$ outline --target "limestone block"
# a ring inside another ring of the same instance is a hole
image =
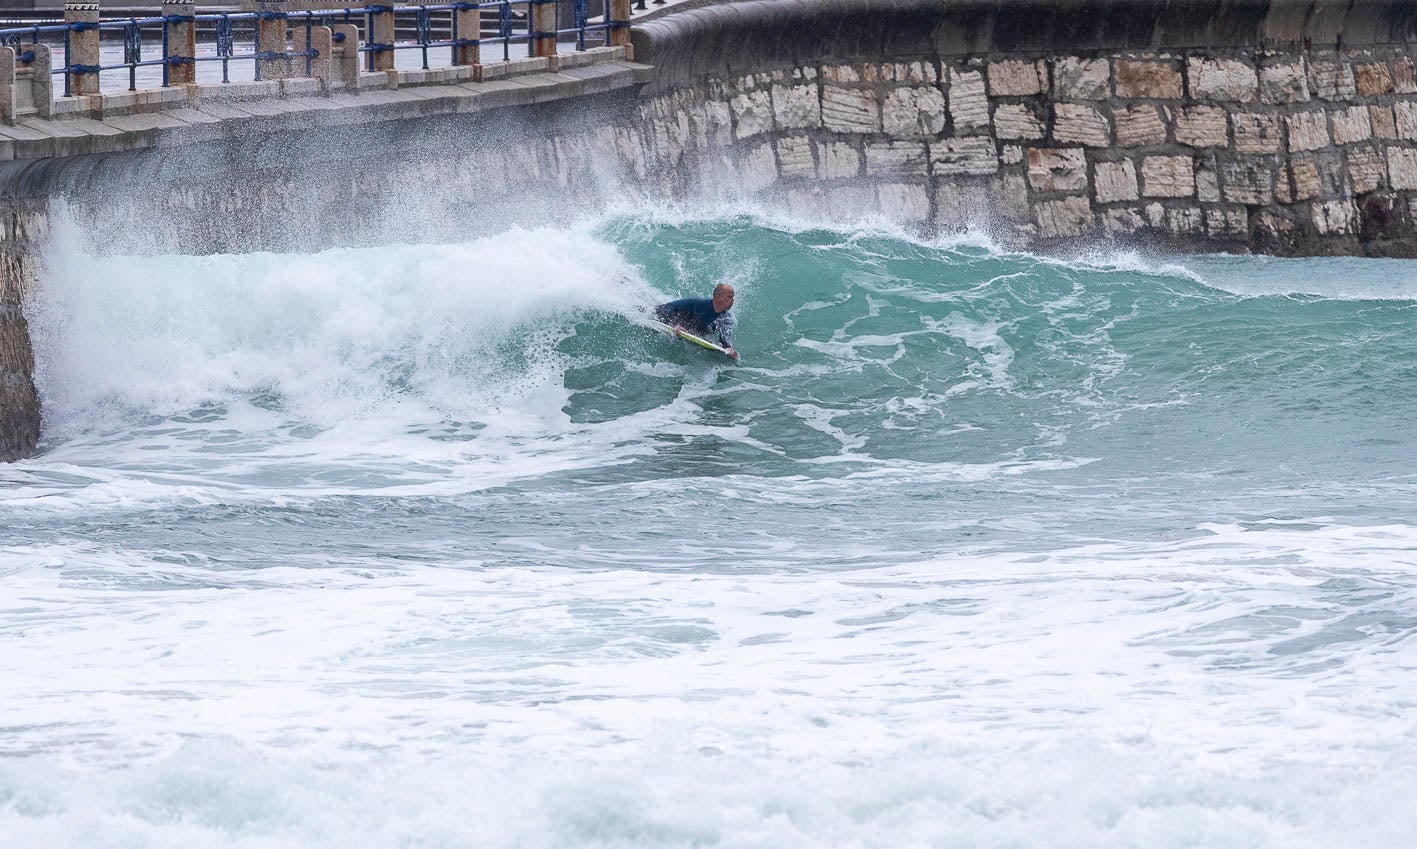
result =
[[[753,91],[735,96],[731,102],[735,123],[735,138],[742,139],[753,137],[771,129],[773,116],[769,93],[765,91]]]
[[[827,129],[849,133],[872,133],[881,131],[880,115],[875,95],[871,90],[848,89],[832,85],[824,85],[822,92],[822,122]]]
[[[936,220],[939,224],[956,228],[986,224],[988,210],[996,205],[992,201],[987,187],[975,185],[962,185],[946,180],[937,180],[935,186],[935,198]]]
[[[1141,147],[1163,143],[1166,139],[1166,126],[1160,119],[1156,106],[1144,105],[1115,110],[1114,117],[1118,144],[1123,147]]]
[[[1102,212],[1102,222],[1104,230],[1110,235],[1119,235],[1135,233],[1145,228],[1147,223],[1140,209],[1133,207],[1108,208]]]
[[[818,90],[815,85],[774,85],[771,91],[771,96],[774,114],[778,128],[814,128],[821,125],[821,107]]]
[[[1284,204],[1294,204],[1294,200],[1289,178],[1287,176],[1290,172],[1288,166],[1283,166],[1280,170],[1277,182],[1274,191],[1274,197],[1277,203]]]
[[[1028,219],[1030,215],[1029,197],[1027,183],[1023,174],[1009,172],[1002,175],[995,199],[995,210],[1013,221],[1022,221]]]
[[[1036,116],[1030,107],[1024,104],[1000,104],[995,108],[994,119],[994,132],[997,137],[1003,139],[1020,139],[1029,140],[1042,138],[1044,134],[1043,124]]]
[[[1221,198],[1218,177],[1213,160],[1209,160],[1197,165],[1196,172],[1196,195],[1198,200],[1208,203],[1220,202]]]
[[[1393,62],[1392,66],[1393,74],[1393,88],[1396,93],[1412,93],[1417,92],[1417,74],[1414,70],[1414,64],[1412,58],[1404,57]]]
[[[1330,140],[1326,113],[1321,111],[1296,112],[1286,118],[1290,151],[1312,151],[1329,146]]]
[[[1357,95],[1353,73],[1347,64],[1333,61],[1310,61],[1309,66],[1309,79],[1311,90],[1319,97],[1326,100],[1347,100]]]
[[[1039,235],[1045,238],[1061,238],[1085,235],[1093,227],[1093,215],[1088,198],[1081,196],[1075,196],[1058,200],[1044,201],[1037,204],[1035,208],[1035,220],[1039,229]]]
[[[1190,156],[1147,156],[1142,161],[1142,184],[1143,194],[1147,197],[1191,197],[1195,194],[1194,163]]]
[[[1361,64],[1353,66],[1353,75],[1357,92],[1361,96],[1374,96],[1391,93],[1394,87],[1392,74],[1388,65],[1384,61],[1375,63]]]
[[[906,63],[895,63],[895,80],[906,83],[911,85],[934,84],[939,80],[933,63],[922,61]]]
[[[1280,104],[1284,103],[1307,102],[1310,98],[1307,76],[1301,61],[1261,68],[1259,73],[1260,81],[1260,98],[1264,103]]]
[[[861,155],[849,142],[821,142],[818,147],[818,176],[822,179],[840,179],[857,177],[861,169]]]
[[[816,176],[816,168],[811,140],[802,135],[779,138],[776,143],[777,154],[780,165],[780,175],[784,178],[812,178]]]
[[[861,81],[861,75],[855,67],[848,65],[838,65],[834,66],[823,66],[822,71],[822,79],[836,83],[849,83]]]
[[[852,183],[850,184],[839,184],[826,189],[824,196],[824,208],[829,214],[842,215],[857,215],[862,210],[870,209],[872,204],[879,199],[872,186]]]
[[[1254,102],[1258,96],[1258,77],[1255,69],[1246,63],[1229,59],[1206,59],[1193,57],[1187,60],[1187,73],[1190,83],[1191,95],[1194,99],[1215,102]]]
[[[1409,101],[1399,101],[1393,105],[1395,115],[1396,131],[1399,138],[1411,141],[1417,141],[1417,102]]]
[[[1399,137],[1394,112],[1391,106],[1375,106],[1368,106],[1370,120],[1374,137],[1381,139],[1394,139]]]
[[[1317,201],[1312,204],[1312,216],[1315,227],[1320,235],[1346,235],[1355,232],[1358,218],[1356,206],[1351,199],[1341,199],[1321,202]]]
[[[643,180],[647,173],[647,166],[643,140],[640,135],[627,127],[618,131],[616,137],[616,147],[620,161],[631,164],[637,178]],[[488,179],[506,179],[506,168],[489,168],[484,170]]]
[[[1285,213],[1268,210],[1261,210],[1254,218],[1254,224],[1252,232],[1252,239],[1262,244],[1267,243],[1277,243],[1281,244],[1292,242],[1292,235],[1297,228]]]
[[[1143,207],[1149,227],[1160,229],[1165,225],[1165,207],[1158,202],[1152,202]]]
[[[1417,189],[1417,149],[1388,147],[1387,152],[1389,185],[1396,190],[1412,190]]]
[[[707,148],[707,141],[711,141],[720,146],[726,146],[731,138],[732,123],[731,108],[726,101],[711,101],[704,102],[704,115],[701,129],[705,142],[699,145]]]
[[[1020,164],[1023,160],[1023,147],[1019,145],[1004,145],[1000,157],[1000,162],[1006,165],[1015,165]]]
[[[944,130],[946,119],[946,105],[944,96],[940,89],[921,87],[891,89],[885,99],[882,112],[884,132],[896,137],[933,136]]]
[[[1055,61],[1053,66],[1054,100],[1102,100],[1108,98],[1110,87],[1110,68],[1107,59],[1085,59],[1074,57],[1065,57]]]
[[[1164,61],[1134,60],[1117,60],[1115,70],[1115,92],[1117,97],[1129,99],[1180,99],[1183,95],[1183,86],[1181,73],[1172,63]]]
[[[1237,152],[1248,154],[1276,154],[1280,152],[1282,137],[1279,115],[1274,114],[1252,113],[1232,113],[1235,136],[1235,148]]]
[[[1192,106],[1184,109],[1176,116],[1175,139],[1177,143],[1196,148],[1228,148],[1228,124],[1227,113],[1221,107],[1201,106]],[[1237,126],[1237,140],[1239,130]]]
[[[1204,217],[1201,209],[1197,206],[1183,206],[1166,209],[1165,222],[1166,229],[1176,236],[1197,236],[1204,232]]]
[[[1373,135],[1369,110],[1363,106],[1354,106],[1346,109],[1337,110],[1331,113],[1333,141],[1337,144],[1342,145],[1369,140]]]
[[[1237,206],[1225,206],[1217,208],[1210,208],[1205,210],[1205,232],[1213,238],[1245,238],[1248,234],[1248,218],[1245,208]]]
[[[1249,205],[1267,205],[1273,200],[1274,167],[1268,160],[1262,159],[1231,160],[1222,164],[1221,171],[1223,196],[1227,202]]]
[[[1290,185],[1287,192],[1287,197],[1281,197],[1281,201],[1291,203],[1311,199],[1318,196],[1320,188],[1320,181],[1316,164],[1312,157],[1303,157],[1292,160],[1289,165]]]
[[[772,146],[768,144],[758,144],[747,150],[740,156],[739,165],[741,184],[747,191],[754,192],[769,187],[777,181],[778,174]]]
[[[1045,64],[1041,61],[1006,60],[988,63],[988,93],[993,96],[1027,96],[1041,94],[1046,90],[1047,77]]]
[[[988,127],[989,122],[989,105],[985,90],[983,75],[976,71],[962,71],[951,70],[948,103],[955,133],[963,133]]]
[[[814,186],[791,188],[785,193],[785,197],[789,214],[800,219],[807,219],[820,218],[828,212],[824,203],[820,187]]]
[[[1347,196],[1352,194],[1342,153],[1334,148],[1315,152],[1314,159],[1320,182],[1320,196]]]
[[[1030,186],[1037,191],[1084,191],[1087,187],[1087,172],[1085,155],[1081,148],[1050,149],[1030,147],[1027,151],[1027,175]]]
[[[1386,161],[1381,151],[1374,147],[1364,145],[1347,150],[1348,172],[1352,189],[1355,194],[1365,194],[1382,188],[1387,169]]]
[[[925,185],[909,183],[880,184],[877,188],[879,207],[893,220],[909,223],[923,222],[930,217],[930,198]]]
[[[933,174],[939,176],[958,176],[962,175],[979,176],[993,174],[998,171],[999,163],[993,140],[987,137],[975,136],[939,140],[931,144],[930,151]]]
[[[881,141],[867,144],[865,156],[867,175],[892,175],[925,176],[928,172],[928,164],[927,151],[924,143],[916,141]]]
[[[1090,147],[1108,147],[1111,143],[1111,128],[1108,119],[1096,109],[1085,105],[1069,103],[1058,103],[1054,105],[1055,115],[1053,134],[1054,139],[1059,142],[1080,144]]]
[[[1121,201],[1135,201],[1139,198],[1137,177],[1135,167],[1131,160],[1123,160],[1119,162],[1099,162],[1094,165],[1093,183],[1095,197],[1098,203],[1109,203]]]

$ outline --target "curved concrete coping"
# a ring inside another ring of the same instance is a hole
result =
[[[656,88],[688,86],[710,77],[726,78],[793,65],[885,57],[938,56],[1044,55],[1061,52],[1076,55],[1098,52],[1252,48],[1278,50],[1339,48],[1417,43],[1417,14],[1402,0],[949,0],[750,0],[683,10],[636,26],[631,36],[637,60],[656,66]]]
[[[641,86],[650,79],[650,68],[626,60],[624,47],[593,49],[597,61],[578,67],[549,70],[546,58],[515,60],[510,65],[524,66],[523,73],[480,82],[442,79],[427,71],[419,84],[322,95],[314,90],[288,90],[290,83],[314,83],[311,79],[241,85],[197,85],[103,97],[123,107],[120,114],[98,113],[99,117],[60,115],[24,118],[11,125],[0,123],[0,197],[40,197],[66,189],[67,163],[77,158],[246,138],[262,139],[290,132],[329,129],[535,105]],[[67,98],[60,102],[92,100],[96,98]],[[250,90],[251,97],[235,96]]]

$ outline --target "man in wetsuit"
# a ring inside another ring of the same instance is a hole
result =
[[[715,335],[730,357],[737,359],[738,355],[731,345],[731,336],[735,326],[735,320],[731,312],[734,301],[735,291],[730,284],[718,284],[713,290],[711,298],[683,298],[655,307],[654,317],[661,322],[674,326],[677,336],[680,332],[687,331],[705,338]]]

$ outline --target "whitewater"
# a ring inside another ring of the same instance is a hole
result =
[[[882,847],[1364,847],[1405,845],[1417,831],[1417,343],[1411,263],[1384,260],[1015,253],[977,235],[927,240],[878,224],[831,229],[752,211],[612,210],[582,224],[516,229],[458,243],[207,256],[99,255],[60,222],[27,315],[46,420],[39,456],[0,468],[0,839],[4,847]],[[707,292],[718,281],[737,287],[739,364],[681,345],[635,323],[656,302]]]

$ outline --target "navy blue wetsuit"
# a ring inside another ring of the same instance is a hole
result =
[[[732,347],[730,339],[735,326],[735,320],[730,309],[723,312],[715,311],[712,298],[684,298],[655,307],[654,317],[667,324],[678,325],[690,332],[706,338],[712,335],[717,335],[723,347]]]

